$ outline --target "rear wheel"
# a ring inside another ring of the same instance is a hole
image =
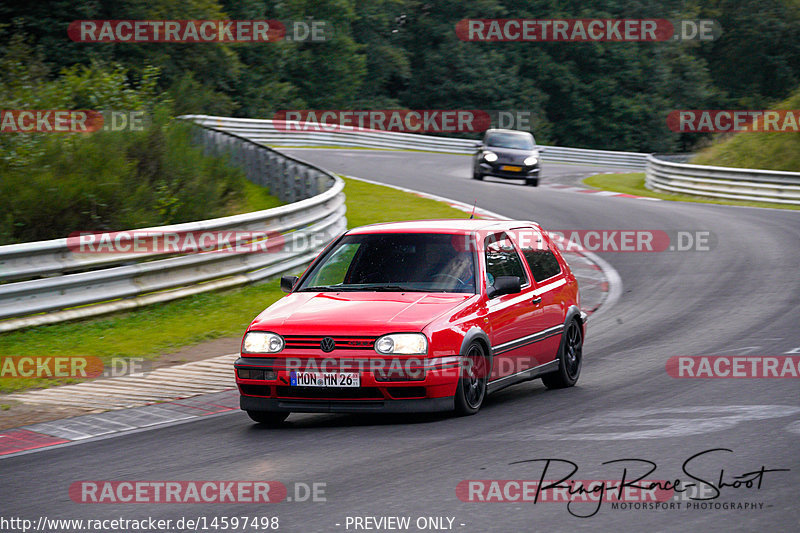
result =
[[[462,358],[460,373],[455,399],[456,412],[460,415],[471,415],[477,413],[485,399],[489,370],[489,362],[485,350],[479,342],[473,342],[467,349],[466,353]]]
[[[287,419],[290,413],[280,412],[254,411],[248,410],[247,413],[252,420],[258,423],[270,426],[278,426]]]
[[[583,339],[581,326],[577,320],[573,318],[568,325],[563,334],[562,345],[558,358],[559,362],[559,367],[557,371],[542,376],[542,380],[545,386],[550,389],[564,388],[573,386],[578,380],[580,374],[582,363],[582,347]]]

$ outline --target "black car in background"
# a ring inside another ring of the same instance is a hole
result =
[[[482,180],[484,176],[493,176],[501,178],[520,179],[525,179],[526,185],[537,186],[539,181],[541,147],[537,147],[534,137],[531,133],[522,131],[499,129],[488,129],[485,134],[483,141],[477,145],[477,151],[474,157],[473,168],[473,179]]]

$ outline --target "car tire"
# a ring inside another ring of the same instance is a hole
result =
[[[478,342],[473,342],[468,347],[465,354],[462,358],[455,398],[455,410],[457,414],[462,416],[475,414],[480,410],[487,393],[487,385],[490,367],[488,358],[484,346]]]
[[[284,422],[288,417],[290,413],[282,412],[254,411],[248,409],[247,413],[250,418],[257,423],[269,426],[278,426]]]
[[[481,181],[482,179],[483,181],[484,176],[481,172],[474,170],[473,171],[473,179]]]
[[[539,180],[538,176],[537,178],[526,178],[526,185],[529,186],[534,186],[534,187],[538,186]]]
[[[571,387],[575,385],[579,378],[582,365],[582,355],[583,333],[580,323],[576,319],[572,319],[564,331],[561,344],[558,355],[559,367],[557,371],[543,375],[541,380],[548,389],[555,389]]]

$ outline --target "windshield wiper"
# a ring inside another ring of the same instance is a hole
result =
[[[331,286],[322,285],[320,286],[305,287],[298,290],[297,292],[322,291],[335,291],[348,290],[340,286],[335,286],[337,285]]]
[[[415,292],[431,292],[430,290],[419,288],[409,287],[396,284],[377,284],[373,285],[361,285],[353,290],[378,291],[392,291]]]

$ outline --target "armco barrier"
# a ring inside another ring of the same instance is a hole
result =
[[[796,204],[800,199],[800,174],[783,172],[690,165],[686,163],[692,154],[664,155],[571,148],[554,146],[543,146],[542,162],[590,164],[621,169],[644,170],[647,176],[646,187],[656,190],[722,198]],[[388,149],[409,149],[466,154],[474,153],[476,140],[373,130],[344,126],[329,127],[316,125],[288,126],[286,121],[280,121],[191,115],[184,117],[206,126],[239,134],[260,143],[278,146],[313,146],[358,147]]]
[[[0,246],[0,331],[95,315],[178,298],[197,293],[254,282],[304,266],[319,252],[319,246],[288,247],[271,253],[221,253],[209,252],[175,256],[148,254],[75,254],[64,239],[6,246]],[[233,163],[241,167],[251,181],[266,186],[290,205],[257,212],[197,222],[140,230],[178,233],[223,230],[258,231],[282,234],[286,240],[323,243],[346,229],[343,180],[322,169],[264,146],[349,146],[390,149],[409,149],[468,154],[474,151],[476,141],[416,134],[342,128],[332,132],[297,132],[275,127],[274,121],[193,115],[181,117],[197,123],[196,139],[211,154],[229,154]],[[544,146],[543,159],[550,162],[577,163],[646,170],[646,186],[654,190],[723,198],[800,204],[800,173],[687,165],[681,160],[686,156],[668,156]]]
[[[255,253],[230,251],[194,253],[170,256],[157,252],[126,254],[74,253],[65,239],[0,246],[0,332],[42,324],[95,315],[183,297],[188,295],[257,281],[300,268],[311,260],[325,243],[346,229],[344,182],[329,172],[230,133],[198,127],[196,137],[210,153],[228,153],[233,163],[243,168],[250,180],[268,187],[282,199],[294,203],[267,210],[196,222],[136,230],[140,232],[181,233],[211,231],[229,231],[279,233],[288,245],[271,252]]]
[[[200,115],[188,115],[184,117],[204,126],[241,135],[256,142],[272,146],[320,146],[353,147],[385,149],[414,150],[470,154],[475,152],[476,140],[442,137],[409,133],[381,131],[345,126],[337,127],[332,131],[303,131],[298,131],[293,127],[287,127],[285,121],[220,117]],[[647,154],[641,153],[595,150],[550,146],[543,146],[542,158],[543,162],[590,164],[644,170],[646,162]]]
[[[646,177],[646,187],[656,191],[696,195],[707,197],[768,202],[800,205],[800,173],[685,164],[666,160],[660,156],[652,155],[647,158]]]

